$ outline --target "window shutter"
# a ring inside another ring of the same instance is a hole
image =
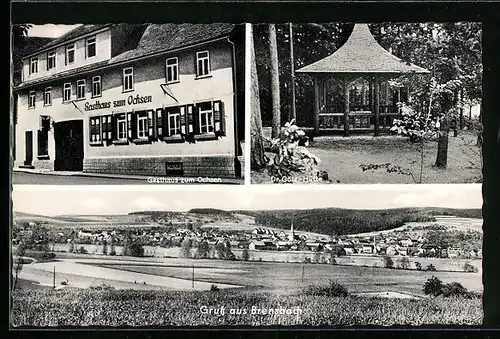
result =
[[[134,139],[133,134],[133,113],[127,113],[127,134],[129,139]]]
[[[106,141],[107,139],[107,116],[103,116],[99,118],[101,119],[100,120],[102,128],[101,131],[102,141]]]
[[[195,126],[195,117],[196,113],[195,112],[196,110],[194,105],[190,104],[186,106],[187,108],[187,123],[188,129],[187,134],[192,133],[196,133]]]
[[[112,115],[111,117],[111,121],[112,131],[111,129],[112,135],[112,140],[118,140],[118,131],[116,115]]]
[[[154,125],[154,111],[152,110],[150,110],[147,112],[148,116],[148,136],[151,138],[155,139],[156,135]]]
[[[94,120],[91,118],[89,118],[89,142],[92,142],[93,126]]]
[[[214,117],[214,129],[216,134],[218,135],[225,136],[225,116],[223,102],[221,101],[214,101],[212,105]]]
[[[138,131],[137,130],[138,126],[137,122],[138,120],[137,118],[138,116],[136,112],[132,111],[131,113],[127,113],[130,115],[129,135],[130,134],[132,139],[137,139],[138,135]]]
[[[111,115],[109,116],[108,117],[108,140],[112,140],[113,138],[113,128],[112,115]]]
[[[156,134],[157,138],[162,138],[163,136],[164,131],[162,130],[164,129],[163,125],[164,120],[163,115],[163,109],[157,109],[156,112]]]
[[[179,108],[180,112],[180,118],[181,134],[186,134],[186,106],[182,106]]]

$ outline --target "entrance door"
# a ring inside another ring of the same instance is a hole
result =
[[[55,150],[54,171],[83,171],[83,159],[84,155],[83,148],[83,120],[74,120],[72,121],[67,121],[56,123],[54,127]]]
[[[25,134],[25,156],[24,165],[27,166],[32,166],[33,158],[33,132],[31,131],[26,131]]]

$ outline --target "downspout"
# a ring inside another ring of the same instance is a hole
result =
[[[239,152],[239,141],[238,128],[237,105],[237,94],[236,96],[237,89],[236,72],[237,74],[236,63],[236,53],[235,49],[236,49],[234,42],[231,41],[229,35],[226,40],[231,44],[232,56],[231,54],[232,60],[232,65],[233,70],[232,74],[233,88],[233,120],[234,136],[235,164],[238,160]],[[242,168],[240,163],[240,178],[245,168]],[[242,152],[243,154],[243,149]]]

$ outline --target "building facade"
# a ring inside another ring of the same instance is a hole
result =
[[[243,75],[243,29],[240,25],[222,24],[140,24],[109,24],[105,25],[83,25],[23,57],[22,81],[15,89],[17,95],[16,146],[15,166],[60,171],[79,171],[97,173],[150,176],[177,176],[240,177],[242,170],[242,144],[244,136]]]

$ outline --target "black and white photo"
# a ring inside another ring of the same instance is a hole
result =
[[[119,24],[36,25],[13,25],[14,99],[14,184],[73,183],[79,184],[132,183],[243,183],[244,169],[244,126],[245,119],[243,95],[244,55],[244,26],[225,23],[199,24]]]
[[[481,122],[482,70],[481,23],[474,22],[368,23],[324,23],[252,24],[253,59],[251,116],[252,142],[251,182],[259,184],[278,183],[403,184],[468,183],[482,183],[481,167],[482,126]]]
[[[12,323],[16,326],[99,326],[226,326],[289,326],[324,327],[363,325],[367,326],[478,325],[482,324],[482,202],[480,185],[452,185],[345,186],[336,190],[317,188],[306,191],[303,186],[287,186],[281,190],[252,189],[242,195],[238,186],[229,188],[184,186],[165,193],[161,186],[136,186],[66,187],[17,185],[13,192],[14,220],[12,234]]]

